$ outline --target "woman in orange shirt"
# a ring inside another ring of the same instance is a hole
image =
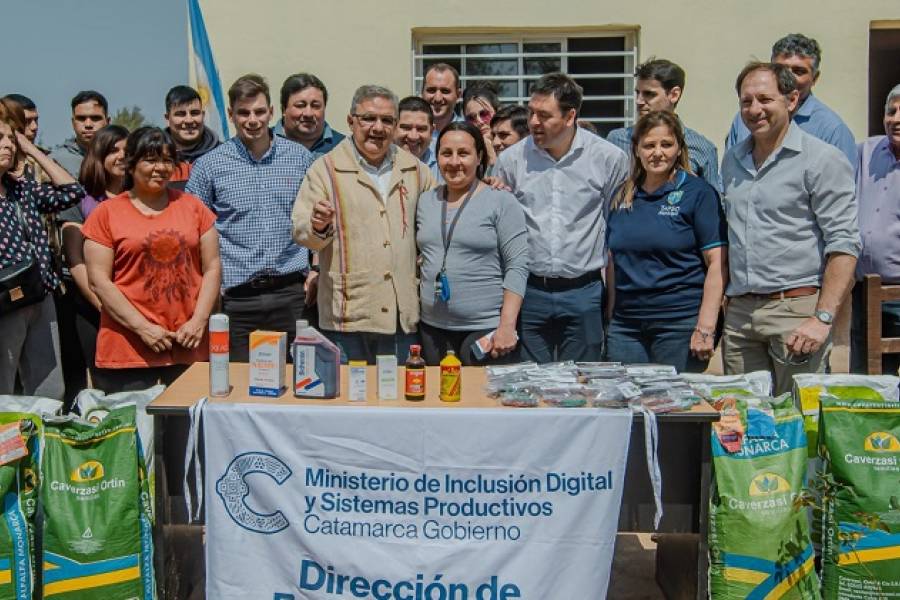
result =
[[[196,197],[167,187],[177,160],[176,148],[168,134],[156,127],[143,127],[130,134],[126,145],[125,192],[105,201],[94,209],[81,231],[86,239],[84,249],[89,281],[102,306],[97,344],[96,363],[110,392],[143,389],[160,382],[170,384],[190,363],[208,359],[207,322],[218,298],[221,276],[218,241],[214,214]]]

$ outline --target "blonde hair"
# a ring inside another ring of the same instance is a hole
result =
[[[666,111],[653,111],[640,118],[633,128],[631,139],[631,172],[628,179],[624,182],[619,191],[614,197],[611,204],[611,209],[630,209],[637,189],[641,186],[646,178],[646,171],[638,155],[638,149],[642,138],[655,127],[662,126],[667,126],[674,136],[679,147],[680,152],[672,171],[679,169],[692,174],[689,157],[684,135],[684,130],[679,118],[673,113]]]

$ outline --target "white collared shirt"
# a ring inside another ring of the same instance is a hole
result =
[[[603,268],[607,262],[606,239],[606,217],[610,199],[628,175],[628,159],[620,149],[593,133],[578,128],[569,150],[558,162],[544,150],[536,146],[531,135],[507,149],[499,156],[495,172],[513,191],[525,210],[530,252],[530,272],[538,276],[574,278]]]
[[[388,197],[390,181],[393,168],[394,156],[397,150],[395,145],[391,144],[388,152],[379,166],[375,166],[369,163],[359,152],[354,143],[353,149],[360,167],[365,172],[381,195],[382,200]]]

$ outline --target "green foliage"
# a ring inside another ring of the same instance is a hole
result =
[[[111,119],[112,124],[119,125],[126,128],[130,132],[147,125],[153,125],[142,112],[141,108],[135,105],[130,107],[124,107],[118,110]]]

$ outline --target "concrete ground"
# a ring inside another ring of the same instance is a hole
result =
[[[618,600],[663,600],[665,596],[655,581],[656,544],[650,539],[652,534],[621,533],[617,535],[610,583],[606,598]]]

